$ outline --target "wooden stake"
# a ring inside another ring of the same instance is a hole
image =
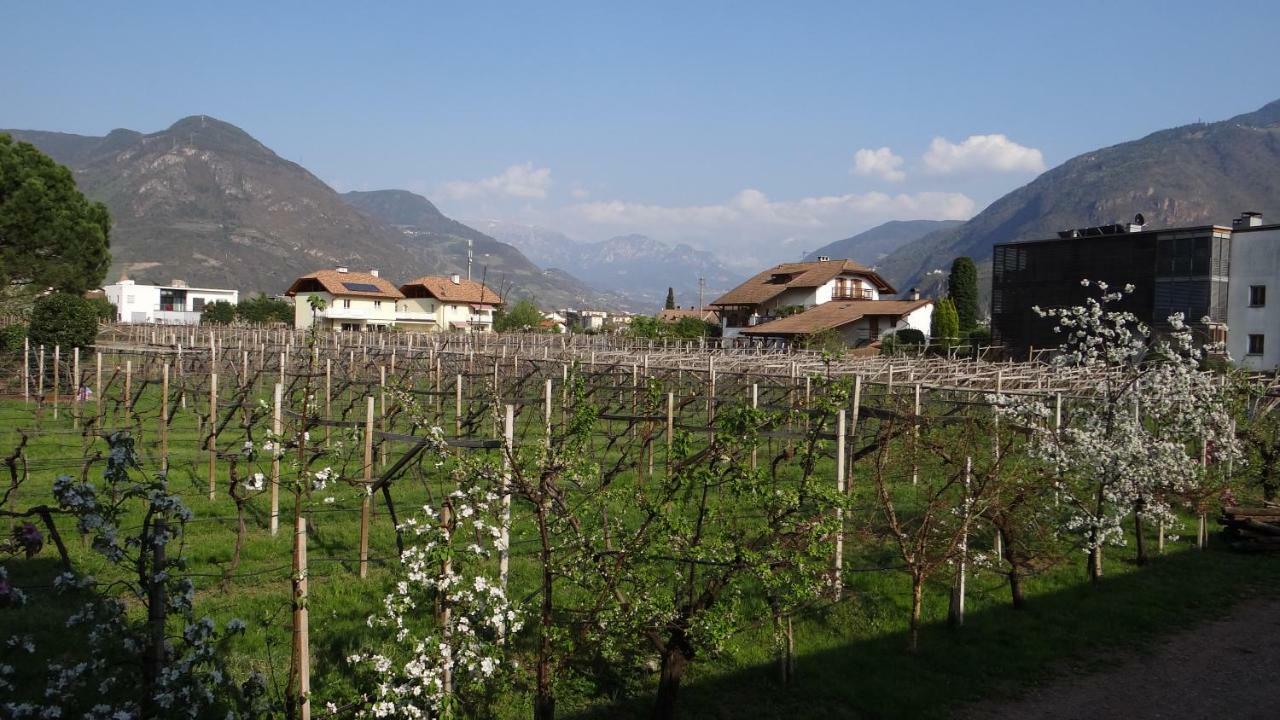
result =
[[[53,419],[58,420],[59,412],[60,368],[60,345],[55,343],[53,359],[52,397],[53,407]]]
[[[505,469],[503,477],[501,502],[502,512],[499,545],[499,563],[500,585],[504,592],[508,587],[511,514],[511,490],[512,460],[514,456],[514,414],[515,406],[508,404],[505,408],[503,438],[504,464]]]
[[[216,472],[217,434],[217,373],[210,373],[209,416],[209,434],[207,443],[208,455],[208,492],[210,501],[215,500]]]
[[[308,592],[307,533],[306,518],[300,513],[296,515],[295,530],[293,593],[293,665],[297,673],[297,695],[298,719],[303,720],[310,720],[310,674]]]
[[[166,361],[162,368],[162,386],[159,435],[160,447],[160,461],[162,471],[167,473],[169,468],[168,445],[169,401],[170,366]]]
[[[273,387],[272,444],[271,484],[270,493],[270,532],[273,537],[278,533],[279,523],[279,496],[281,468],[280,458],[283,450],[282,443],[282,415],[283,385],[277,382]]]
[[[365,491],[362,498],[360,522],[360,544],[359,575],[362,579],[367,577],[368,561],[369,526],[372,495],[370,491],[373,485],[373,452],[374,400],[373,396],[368,396],[366,404],[366,415],[364,431],[364,466],[363,475]]]
[[[846,439],[846,410],[840,409],[837,415],[836,440],[836,481],[838,493],[842,496],[846,493]],[[842,597],[843,579],[844,532],[844,511],[842,506],[837,506],[836,511],[836,518],[837,528],[835,542],[835,552],[833,572],[833,581],[834,593],[837,600]]]

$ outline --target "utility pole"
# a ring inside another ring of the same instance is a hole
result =
[[[705,277],[699,277],[699,312],[701,313],[704,309],[704,299],[705,281]]]
[[[467,280],[470,281],[472,277],[473,247],[473,243],[472,239],[468,238],[467,243]]]

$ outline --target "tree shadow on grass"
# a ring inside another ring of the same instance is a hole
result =
[[[947,717],[959,707],[984,698],[1014,696],[1066,669],[1096,670],[1118,662],[1194,622],[1224,615],[1233,602],[1280,588],[1280,564],[1275,557],[1189,550],[1157,559],[1148,565],[1106,578],[1095,588],[1083,582],[1030,598],[1026,608],[1016,611],[1006,604],[990,606],[969,615],[963,628],[953,629],[940,622],[923,627],[919,654],[908,654],[906,630],[857,636],[858,597],[805,622],[804,633],[851,637],[848,642],[798,657],[796,679],[789,688],[779,684],[774,665],[766,663],[717,673],[712,660],[681,691],[678,706],[681,718],[916,718]],[[581,712],[576,718],[637,718],[651,715],[652,697],[641,697]]]

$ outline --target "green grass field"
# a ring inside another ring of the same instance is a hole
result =
[[[695,660],[679,702],[685,717],[941,717],[966,701],[1021,692],[1068,664],[1102,668],[1121,651],[1137,648],[1199,620],[1223,614],[1238,598],[1280,587],[1280,564],[1270,557],[1237,555],[1218,549],[1194,550],[1188,538],[1170,543],[1165,555],[1142,568],[1133,563],[1130,548],[1108,549],[1105,581],[1093,588],[1084,580],[1084,556],[1078,553],[1027,581],[1028,608],[1011,610],[1004,578],[989,569],[972,571],[966,626],[957,630],[945,626],[948,585],[941,577],[927,587],[921,651],[906,653],[910,586],[905,574],[890,569],[896,560],[882,540],[857,533],[857,524],[878,521],[866,480],[855,467],[854,493],[868,497],[865,513],[849,517],[852,538],[846,552],[845,600],[808,611],[796,621],[797,676],[790,687],[779,686],[774,669],[772,636],[763,602],[747,602],[748,617],[757,612],[759,621],[746,623],[719,654]],[[270,535],[266,494],[248,502],[248,537],[238,569],[224,582],[236,535],[235,507],[227,495],[227,462],[221,462],[215,501],[207,498],[206,456],[193,411],[176,414],[169,434],[171,490],[181,493],[196,517],[186,528],[184,552],[198,586],[197,614],[246,620],[249,631],[234,649],[236,671],[261,670],[282,693],[290,650],[290,584],[292,496],[281,494],[281,533]],[[363,581],[357,574],[359,503],[355,490],[334,491],[335,502],[313,504],[309,535],[312,686],[317,703],[353,697],[357,690],[343,658],[370,640],[366,620],[395,579],[395,536],[385,507],[377,503],[370,540],[371,571]],[[55,421],[46,407],[36,419],[33,406],[10,400],[0,402],[0,456],[16,448],[19,429],[31,431],[25,457],[31,475],[9,502],[12,510],[53,501],[50,487],[58,474],[78,474],[86,453],[106,446],[75,431],[67,407]],[[77,652],[61,623],[74,602],[47,587],[60,569],[51,543],[36,559],[10,558],[4,562],[15,585],[28,591],[26,607],[0,609],[4,633],[33,634],[42,656]],[[628,697],[601,697],[597,686],[567,684],[559,689],[561,715],[591,717],[641,717],[649,715],[649,686],[634,687]],[[533,533],[527,513],[517,504],[513,529],[512,596],[523,600],[534,592],[538,567],[528,542]],[[401,519],[414,507],[438,499],[449,481],[444,472],[423,464],[395,484],[395,503]],[[145,464],[156,468],[158,392],[148,391],[138,404],[139,438]],[[106,578],[113,570],[88,548],[65,517],[60,527],[78,571]],[[529,716],[528,687],[496,688],[498,715],[511,718]],[[42,662],[21,666],[19,688],[34,688]],[[104,427],[125,427],[131,421],[109,403]],[[240,443],[234,423],[219,445],[233,453]],[[976,549],[991,540],[978,531],[973,540]],[[193,410],[204,400],[191,397]]]

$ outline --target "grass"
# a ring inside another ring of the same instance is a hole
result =
[[[1107,578],[1096,588],[1085,583],[1082,555],[1027,581],[1028,608],[1011,610],[1003,577],[987,570],[973,573],[967,623],[961,630],[945,627],[947,587],[937,582],[928,587],[920,653],[905,652],[909,587],[904,574],[890,571],[848,573],[846,600],[797,619],[798,668],[795,683],[783,688],[775,679],[772,637],[763,618],[737,634],[720,653],[695,661],[679,702],[685,717],[731,718],[943,717],[966,702],[1021,692],[1068,666],[1098,668],[1193,622],[1221,615],[1241,596],[1280,586],[1280,565],[1273,558],[1194,550],[1184,540],[1171,544],[1168,554],[1139,569],[1125,549],[1107,551]],[[208,500],[205,458],[192,412],[177,414],[169,439],[172,455],[171,489],[182,493],[197,517],[187,528],[185,551],[198,584],[197,611],[223,621],[236,617],[248,622],[248,633],[236,646],[233,664],[236,671],[263,670],[281,689],[288,665],[292,497],[281,494],[282,532],[273,537],[266,531],[266,495],[250,501],[249,536],[236,576],[224,585],[221,576],[231,556],[236,524],[222,474],[214,501]],[[395,536],[380,505],[372,525],[370,578],[357,578],[358,504],[354,491],[344,491],[332,505],[317,505],[309,535],[313,685],[318,701],[349,696],[355,689],[343,658],[369,640],[366,620],[394,580]],[[44,652],[76,653],[61,623],[75,600],[54,594],[46,587],[59,569],[52,546],[36,559],[5,561],[15,585],[30,589],[26,608],[0,610],[6,629],[32,634]],[[78,472],[85,445],[65,411],[56,422],[45,412],[26,454],[33,470],[14,507],[52,501],[49,491],[57,474]],[[648,716],[650,685],[615,703],[597,696],[598,689],[582,685],[561,688],[561,714],[588,718]],[[438,497],[445,479],[420,466],[396,486],[398,512]],[[17,428],[37,425],[30,405],[0,400],[0,456],[16,444]],[[111,573],[63,519],[60,525],[79,571]],[[846,551],[850,569],[890,562],[883,545],[865,540]],[[499,717],[528,717],[526,688],[504,688],[494,710]],[[537,563],[517,553],[512,558],[513,597],[521,597],[534,586]],[[153,425],[156,399],[149,391],[138,414]],[[35,687],[40,664],[20,668],[24,687]],[[144,453],[154,453],[156,436],[144,428],[140,440]],[[516,544],[530,532],[527,523],[513,529]],[[221,447],[235,449],[234,423]]]

